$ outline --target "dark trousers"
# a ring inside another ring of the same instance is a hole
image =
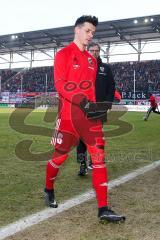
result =
[[[160,114],[159,110],[158,109],[159,108],[154,107],[150,107],[147,112],[146,117],[147,120],[151,112],[153,112],[159,114]],[[158,111],[155,110],[157,109]]]
[[[79,146],[78,144],[76,151],[77,149],[77,162],[80,163],[84,163],[85,164],[87,160],[87,148],[83,141],[80,140],[79,142]]]

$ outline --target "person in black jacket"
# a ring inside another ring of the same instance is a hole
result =
[[[97,68],[96,87],[96,102],[106,102],[111,103],[110,107],[110,109],[113,101],[114,101],[115,85],[114,79],[111,68],[108,64],[102,62],[101,58],[100,57],[100,48],[99,44],[95,43],[92,42],[92,43],[88,45],[88,50],[92,56],[94,56],[97,60],[98,70]],[[80,168],[78,174],[80,176],[85,176],[87,173],[87,148],[85,144],[80,140],[79,144],[77,147],[77,160],[80,164]],[[102,122],[107,120],[107,111],[104,111],[102,118]],[[90,169],[92,169],[92,163],[91,158],[88,167]]]

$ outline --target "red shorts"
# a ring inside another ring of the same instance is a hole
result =
[[[71,149],[79,144],[79,139],[80,139],[88,146],[103,146],[103,148],[105,143],[104,139],[104,135],[103,133],[102,122],[99,120],[90,120],[86,118],[84,114],[80,116],[82,117],[76,117],[71,120],[60,118],[57,119],[54,134],[51,140],[51,144],[54,145],[55,149],[59,150],[62,154],[65,153],[69,152]]]

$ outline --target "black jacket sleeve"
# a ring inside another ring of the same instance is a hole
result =
[[[106,101],[113,102],[114,100],[115,87],[115,83],[111,67],[107,64],[106,65],[107,79],[108,83],[106,87]]]

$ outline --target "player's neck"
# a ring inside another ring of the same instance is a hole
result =
[[[82,44],[82,43],[75,39],[74,40],[73,42],[77,45],[77,46],[80,50],[81,51],[83,52],[86,48],[86,46]]]

